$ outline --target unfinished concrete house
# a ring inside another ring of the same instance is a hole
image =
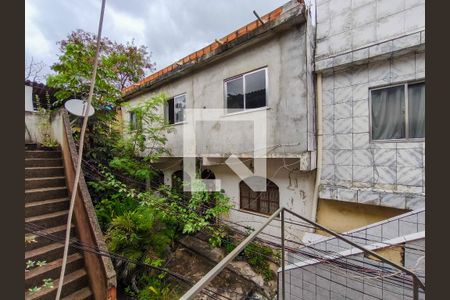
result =
[[[321,108],[322,158],[321,179],[316,222],[343,234],[353,242],[372,250],[400,266],[416,272],[421,282],[425,281],[425,27],[425,1],[382,0],[350,1],[317,0],[317,34],[315,58],[317,101]],[[383,276],[386,264],[365,254],[350,244],[331,236],[311,242],[298,253],[291,255],[291,262],[286,268],[285,276],[288,283],[285,299],[425,299],[425,290],[418,288],[417,280],[393,275]],[[317,253],[325,253],[320,259],[314,258]],[[372,268],[374,275],[363,273]]]
[[[174,127],[174,131],[168,135],[167,146],[172,155],[163,158],[157,166],[163,170],[165,183],[171,186],[173,177],[183,177],[183,132],[186,126],[192,126],[185,113],[187,109],[207,110],[208,118],[195,123],[195,156],[200,163],[202,178],[220,179],[221,188],[231,199],[234,207],[226,218],[242,230],[245,226],[256,227],[280,207],[284,206],[312,219],[315,215],[315,207],[313,203],[313,194],[315,178],[314,91],[312,68],[312,45],[314,41],[311,28],[307,26],[307,13],[303,1],[291,1],[283,6],[238,29],[152,75],[124,91],[124,104],[121,110],[124,123],[128,125],[133,117],[130,108],[163,91],[171,98],[161,112]],[[224,162],[234,154],[251,170],[258,159],[266,159],[267,172],[264,177],[265,191],[255,192]],[[264,120],[266,142],[259,157],[254,157],[254,136],[264,130],[253,121],[258,118]],[[279,224],[266,230],[273,235],[279,235]],[[296,231],[294,238],[301,239],[302,231]],[[210,114],[216,114],[214,121]]]

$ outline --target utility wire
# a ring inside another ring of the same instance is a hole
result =
[[[335,265],[339,268],[343,268],[347,270],[350,268],[353,272],[357,272],[361,273],[361,269],[363,274],[354,278],[371,279],[375,279],[379,278],[384,279],[391,277],[397,276],[400,272],[388,272],[380,270],[372,269],[362,268],[358,266],[346,264],[342,265],[342,263],[338,261],[340,254],[336,251],[337,256],[330,258],[330,251],[324,251],[328,258],[324,261],[322,257],[315,257],[310,254],[312,253],[307,253],[306,257],[310,258],[314,258],[324,262],[325,263],[330,265],[330,269],[336,268],[332,266]],[[307,228],[316,229],[315,227],[292,221],[290,223],[295,225],[302,226]],[[272,258],[261,253],[257,253],[257,251],[247,250],[256,254],[265,256],[268,260]],[[290,241],[300,245],[304,247],[308,247],[307,245],[294,241]],[[354,260],[356,259],[352,258],[340,256],[346,260]],[[249,225],[245,226],[235,223],[233,225],[241,226],[247,229]],[[364,261],[356,260],[362,263],[368,264],[368,261]],[[276,238],[280,238],[279,237],[264,233],[263,234],[271,236]],[[280,245],[271,243],[271,246],[276,246],[280,247]],[[370,274],[376,274],[374,275],[366,276],[367,271]],[[231,221],[223,220],[221,221],[232,223]],[[375,242],[379,242],[379,240],[371,240]],[[384,243],[389,246],[393,246],[394,245]],[[380,266],[374,265],[375,267],[380,268]],[[205,205],[208,208],[212,208],[206,205]],[[100,175],[97,171],[96,174]],[[305,256],[304,254],[301,256]],[[264,240],[261,241],[264,242]],[[332,261],[329,260],[332,259]]]
[[[339,252],[328,251],[324,251],[324,254],[328,256],[328,259],[338,259],[340,255]],[[316,227],[305,225],[304,223],[300,223],[291,221],[285,221],[287,222],[295,225],[302,226],[307,228],[316,229]],[[265,240],[257,239],[261,242],[269,245],[273,247],[276,247],[281,248],[280,244],[269,243]],[[227,223],[238,226],[243,227],[247,229],[249,227],[227,220],[222,220],[222,222]],[[293,240],[285,239],[285,240],[295,244],[297,244],[303,247],[307,247],[312,248],[309,246],[298,242]],[[260,234],[269,236],[273,238],[278,238],[277,236],[271,235],[263,232]],[[289,249],[291,253],[301,253],[296,249]],[[310,258],[318,258],[316,257],[311,256],[311,254],[307,255],[303,254],[303,256]],[[209,206],[205,205],[201,205],[203,209],[204,208],[212,208]],[[394,245],[390,244],[384,243],[388,246],[392,246]],[[374,242],[379,242],[378,240],[374,240]],[[330,258],[330,257],[333,253],[333,257]],[[355,259],[353,260],[360,261],[356,259]],[[272,225],[276,227],[278,226],[274,225]],[[128,179],[130,178],[126,178],[124,179]],[[317,253],[317,248],[316,251]]]
[[[78,240],[79,239],[74,238],[69,244],[70,247],[80,250],[92,253],[97,255],[104,256],[114,259],[121,260],[130,263],[149,268],[160,272],[169,274],[172,277],[176,279],[189,286],[193,285],[193,282],[182,275],[171,271],[165,268],[158,267],[142,262],[142,261],[130,259],[124,256],[111,252],[103,250],[93,245],[89,245]],[[46,227],[41,226],[37,224],[27,223],[25,228],[28,232],[33,234],[61,244],[64,240],[55,234],[49,233],[42,233],[42,229],[46,229]],[[231,299],[223,295],[221,295],[209,289],[205,289],[211,293],[226,299]]]

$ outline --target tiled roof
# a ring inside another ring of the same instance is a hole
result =
[[[148,76],[137,83],[130,86],[122,90],[122,96],[128,96],[133,93],[142,88],[149,85],[157,79],[180,68],[184,65],[188,63],[197,61],[220,47],[229,43],[263,26],[263,24],[257,19],[221,38],[205,47],[188,55],[174,63]],[[265,15],[261,17],[261,18],[265,24],[276,20],[279,18],[283,11],[284,6],[281,6]],[[296,1],[299,3],[303,3],[303,1]]]

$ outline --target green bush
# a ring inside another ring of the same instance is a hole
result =
[[[265,281],[272,281],[275,277],[275,273],[270,269],[269,262],[270,258],[277,258],[278,253],[271,248],[260,244],[255,242],[252,242],[244,248],[244,249],[240,254],[239,252],[238,258],[246,261],[252,268],[255,272],[262,275]],[[223,248],[227,254],[233,251],[236,247],[241,241],[236,241],[228,234],[223,230],[220,235],[215,235],[213,234],[209,240],[210,244],[214,247],[223,247]]]
[[[269,264],[269,259],[273,254],[273,250],[269,247],[265,246],[255,243],[251,243],[244,248],[243,255],[245,256],[246,260],[249,264],[254,270],[256,272],[262,275],[265,281],[269,281],[275,279],[275,273],[270,269]]]
[[[131,260],[142,262],[155,266],[162,266],[166,259],[177,236],[183,234],[189,234],[204,230],[221,237],[224,232],[213,223],[220,214],[228,212],[230,206],[228,198],[221,193],[194,192],[186,203],[182,195],[177,191],[163,184],[158,190],[144,191],[138,191],[130,188],[105,169],[101,172],[103,179],[89,184],[97,199],[95,206],[101,227],[106,231],[105,237],[109,251],[126,257]],[[161,277],[161,273],[138,265],[117,260],[115,264],[118,278],[127,288],[129,294],[140,299],[171,299],[173,291],[168,281]],[[216,206],[206,207],[204,205],[211,203],[213,198]]]
[[[150,207],[144,206],[139,206],[135,209],[125,213],[112,219],[110,226],[106,234],[106,240],[109,251],[126,257],[131,260],[143,262],[152,265],[160,266],[169,252],[174,239],[176,235],[176,225],[166,219],[156,210]],[[133,263],[126,263],[118,260],[116,263],[116,271],[119,275],[120,279],[127,285],[133,286],[136,293],[143,288],[142,284],[141,277],[146,275],[158,276],[151,269],[140,267]]]

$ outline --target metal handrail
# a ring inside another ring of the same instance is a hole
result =
[[[344,237],[338,233],[335,232],[323,226],[300,215],[288,209],[283,208],[283,210],[293,215],[306,222],[311,224],[333,236],[337,238],[346,242],[354,247],[359,249],[365,253],[377,258],[383,262],[388,264],[395,268],[404,272],[413,277],[413,285],[414,295],[413,299],[418,299],[418,287],[422,288],[423,291],[425,291],[425,285],[417,275],[412,271],[398,264],[387,259],[373,251],[366,248],[355,243],[349,239]],[[281,250],[284,252],[284,249]],[[284,260],[283,265],[284,267]]]
[[[285,299],[285,282],[284,278],[285,274],[285,261],[284,232],[284,227],[285,211],[306,222],[311,224],[333,236],[346,242],[354,247],[359,249],[365,253],[374,257],[413,277],[413,299],[418,299],[418,291],[419,285],[425,292],[425,285],[417,275],[410,270],[387,259],[373,251],[366,248],[355,243],[349,239],[323,226],[300,215],[288,209],[281,207],[268,218],[258,229],[253,232],[244,240],[231,252],[190,289],[179,299],[182,300],[188,300],[192,299],[216,277],[226,266],[230,262],[251,242],[255,239],[257,235],[275,219],[279,214],[281,217],[281,241],[282,251],[281,256],[282,262],[281,266],[282,272],[282,282],[281,291],[282,299]]]
[[[231,261],[243,251],[245,246],[252,242],[257,235],[274,219],[282,212],[283,208],[279,208],[275,213],[273,213],[265,223],[263,223],[261,227],[253,232],[244,240],[231,252],[223,259],[189,290],[179,299],[182,300],[187,300],[192,299],[204,288],[225,268],[227,264]]]

